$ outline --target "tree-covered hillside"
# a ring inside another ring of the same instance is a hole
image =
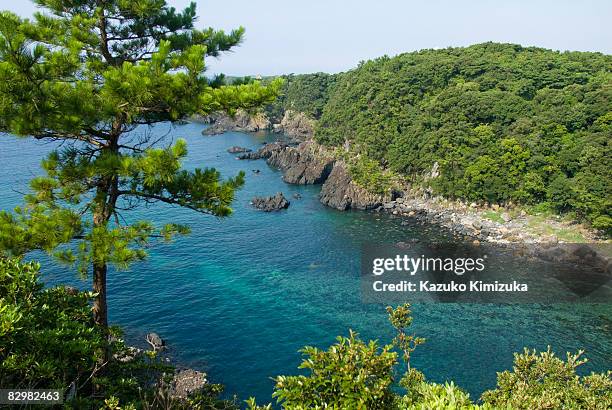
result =
[[[339,75],[321,115],[315,137],[322,144],[337,146],[349,141],[353,152],[365,154],[385,167],[418,181],[437,161],[441,172],[439,177],[429,182],[438,193],[449,197],[483,202],[537,204],[587,220],[596,228],[610,231],[612,227],[611,153],[608,145],[612,135],[612,56],[585,52],[561,52],[509,44],[486,43],[464,48],[420,51],[361,63],[355,70]]]
[[[296,75],[292,74],[283,76],[284,82],[281,88],[280,95],[278,99],[266,107],[266,112],[270,118],[276,121],[280,121],[286,110],[290,110],[298,112],[302,112],[314,119],[318,119],[320,117],[324,107],[328,100],[330,91],[338,76],[324,73],[314,73],[312,74],[302,74]]]

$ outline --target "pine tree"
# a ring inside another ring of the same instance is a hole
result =
[[[157,228],[149,221],[126,223],[121,214],[143,202],[162,202],[221,217],[229,215],[235,190],[243,184],[244,173],[224,181],[215,169],[182,170],[181,161],[187,153],[185,140],[165,145],[151,136],[135,136],[135,128],[162,122],[175,122],[194,114],[204,115],[218,111],[232,112],[240,108],[250,110],[273,100],[279,89],[278,81],[265,87],[257,82],[237,85],[221,85],[205,76],[205,56],[217,56],[242,42],[244,28],[225,33],[211,29],[195,29],[196,11],[195,2],[180,13],[163,0],[35,0],[45,12],[37,12],[33,19],[22,19],[9,12],[0,12],[0,131],[46,140],[64,141],[61,147],[42,161],[45,176],[34,178],[23,207],[0,213],[0,248],[6,254],[21,254],[34,249],[45,250],[93,277],[93,291],[97,294],[93,310],[96,323],[107,328],[106,276],[109,265],[124,268],[146,256],[144,245],[155,237],[170,239],[174,234],[187,233],[188,227],[172,224]]]

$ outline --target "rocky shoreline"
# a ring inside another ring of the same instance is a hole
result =
[[[207,128],[202,131],[202,135],[218,135],[228,131],[249,132],[254,132],[265,131],[283,134],[296,141],[304,141],[310,138],[314,132],[315,121],[303,113],[289,110],[285,111],[282,119],[277,123],[273,123],[264,112],[260,112],[253,114],[239,109],[233,116],[223,113],[212,114],[206,117],[192,118],[193,121],[209,124]]]
[[[206,373],[189,368],[180,367],[176,367],[176,371],[172,376],[171,380],[165,381],[162,374],[152,380],[153,385],[163,389],[173,398],[186,399],[191,395],[200,391],[209,383]],[[144,358],[148,356],[147,350],[132,346],[127,346],[125,350],[114,354],[114,359],[122,363],[129,363],[134,361],[139,358]],[[150,352],[154,354],[160,354],[167,349],[166,341],[160,337],[157,333],[152,332],[145,335],[145,340],[151,348]],[[161,356],[162,361],[168,363],[173,362],[168,356]]]
[[[445,228],[458,237],[475,242],[512,243],[563,243],[564,239],[552,234],[543,234],[531,231],[529,225],[529,217],[524,212],[501,208],[495,205],[491,207],[481,207],[474,203],[470,204],[458,201],[450,201],[420,189],[413,190],[409,188],[384,195],[373,194],[357,184],[352,180],[345,162],[336,158],[323,147],[310,140],[293,146],[280,142],[267,144],[256,151],[239,155],[238,159],[265,159],[268,164],[283,171],[285,182],[293,184],[321,184],[320,201],[327,206],[341,210],[356,209],[390,213],[401,217],[412,218],[418,221],[436,224]],[[549,220],[545,223],[553,228],[563,229],[567,226],[561,221]],[[585,230],[582,234],[587,241],[597,242],[597,237]],[[489,219],[486,214],[493,214],[498,220]]]

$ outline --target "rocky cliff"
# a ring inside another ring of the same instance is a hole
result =
[[[205,119],[211,125],[201,132],[205,135],[217,135],[229,131],[254,132],[271,129],[272,125],[264,113],[251,114],[243,110],[238,110],[234,116],[230,116],[224,113],[213,114]]]
[[[271,130],[277,133],[283,133],[288,136],[297,141],[305,141],[311,139],[314,132],[315,120],[309,118],[306,114],[289,110],[284,113],[280,123],[272,124],[265,112],[254,114],[239,109],[234,116],[223,113],[212,114],[206,117],[191,117],[191,121],[199,122],[209,124],[209,126],[201,133],[205,135],[217,135],[228,131],[253,132]]]
[[[344,162],[340,161],[335,163],[332,171],[322,187],[320,195],[320,201],[326,205],[341,210],[355,209],[368,210],[377,208],[381,206],[386,202],[392,200],[391,196],[385,197],[371,193],[364,188],[356,184],[351,177]]]
[[[287,110],[284,114],[280,124],[274,124],[273,128],[275,132],[283,133],[297,140],[304,141],[312,138],[314,132],[315,120],[310,118],[304,113]]]
[[[324,148],[312,141],[304,141],[296,147],[280,143],[267,144],[257,151],[240,155],[239,159],[266,159],[268,164],[283,171],[285,182],[295,184],[323,184],[320,196],[320,200],[323,204],[340,210],[357,209],[374,209],[393,198],[373,194],[356,184],[352,179],[344,162],[335,159],[333,155]]]
[[[323,151],[318,145],[311,141],[302,142],[298,147],[285,146],[272,152],[267,161],[269,165],[284,171],[284,181],[288,183],[297,184],[321,184],[326,180],[332,171],[334,164],[334,158]]]
[[[244,153],[237,156],[238,159],[245,160],[269,159],[273,154],[283,149],[289,145],[282,142],[274,142],[266,144],[257,150],[256,151]]]

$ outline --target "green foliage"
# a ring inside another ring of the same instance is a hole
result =
[[[61,261],[76,264],[81,272],[93,271],[95,296],[94,314],[98,325],[107,326],[106,287],[107,264],[122,268],[146,256],[145,247],[152,237],[170,238],[188,231],[184,226],[172,225],[156,228],[149,220],[127,224],[121,212],[132,209],[140,203],[160,202],[222,217],[230,214],[234,192],[244,183],[244,173],[224,181],[215,169],[183,170],[180,164],[187,154],[186,142],[180,140],[161,148],[160,141],[145,133],[132,133],[136,128],[165,121],[176,122],[195,114],[205,115],[222,110],[232,113],[239,109],[253,109],[274,101],[283,80],[275,80],[264,86],[256,81],[237,81],[232,85],[224,85],[222,79],[210,80],[205,76],[205,58],[230,50],[242,40],[244,28],[227,33],[210,29],[199,30],[194,27],[196,17],[195,2],[179,13],[163,0],[128,1],[124,0],[36,0],[37,5],[46,11],[36,13],[33,19],[23,19],[9,12],[0,12],[0,131],[42,139],[67,142],[43,161],[44,176],[33,179],[25,207],[0,214],[0,253],[18,255],[33,249],[41,249],[58,256]]]
[[[281,77],[284,81],[280,91],[280,97],[265,108],[266,112],[271,119],[278,121],[283,117],[285,111],[290,110],[297,112],[301,112],[314,119],[319,119],[329,98],[330,91],[335,83],[338,76],[324,73],[313,73],[315,74],[287,75]]]
[[[58,288],[43,290],[42,284],[38,282],[39,265],[32,262],[22,265],[17,259],[0,259],[0,385],[16,388],[65,388],[77,379],[82,383],[88,377],[105,345],[101,332],[94,326],[90,310],[91,294],[83,293],[73,294],[65,288]]]
[[[417,346],[424,343],[426,339],[412,335],[408,335],[407,330],[411,325],[413,320],[411,315],[410,304],[406,303],[395,308],[388,306],[386,309],[389,321],[396,331],[398,333],[393,340],[393,345],[403,353],[402,358],[409,372],[411,369],[410,363],[411,355],[415,350]],[[413,378],[412,374],[407,376]]]
[[[354,158],[349,159],[349,165],[348,170],[354,182],[371,192],[376,194],[383,195],[387,194],[393,189],[393,175],[388,171],[383,169],[379,163],[365,156],[361,155]]]
[[[376,341],[362,342],[352,330],[349,337],[338,337],[336,342],[326,352],[310,346],[301,351],[307,357],[300,366],[301,369],[307,369],[310,374],[295,376],[279,376],[275,379],[276,383],[274,397],[286,408],[320,408],[385,409],[393,402],[393,395],[391,389],[393,381],[392,370],[397,361],[397,354],[391,351],[391,345],[380,348]]]
[[[485,43],[469,47],[420,51],[361,63],[358,68],[337,76],[315,132],[315,138],[325,145],[342,146],[347,140],[355,150],[386,167],[418,181],[438,162],[441,174],[437,179],[425,181],[440,194],[453,198],[496,203],[515,202],[532,205],[547,201],[556,212],[570,212],[601,230],[611,232],[612,210],[611,161],[609,143],[612,133],[612,113],[610,109],[612,74],[612,57],[598,53],[560,52],[508,44]]]
[[[481,398],[484,402],[496,407],[511,407],[517,409],[555,409],[559,408],[594,409],[607,409],[612,407],[612,370],[606,373],[583,376],[576,375],[576,369],[587,361],[583,357],[583,351],[573,354],[568,353],[565,361],[555,356],[550,348],[545,352],[537,353],[527,349],[521,354],[515,352],[513,372],[507,371],[499,373],[496,389],[485,392]]]
[[[443,384],[429,383],[424,382],[415,386],[415,394],[402,396],[398,398],[397,405],[397,410],[419,410],[442,409],[460,409],[464,410],[486,408],[490,408],[487,406],[482,407],[474,404],[470,399],[468,394],[459,388],[452,382]]]

